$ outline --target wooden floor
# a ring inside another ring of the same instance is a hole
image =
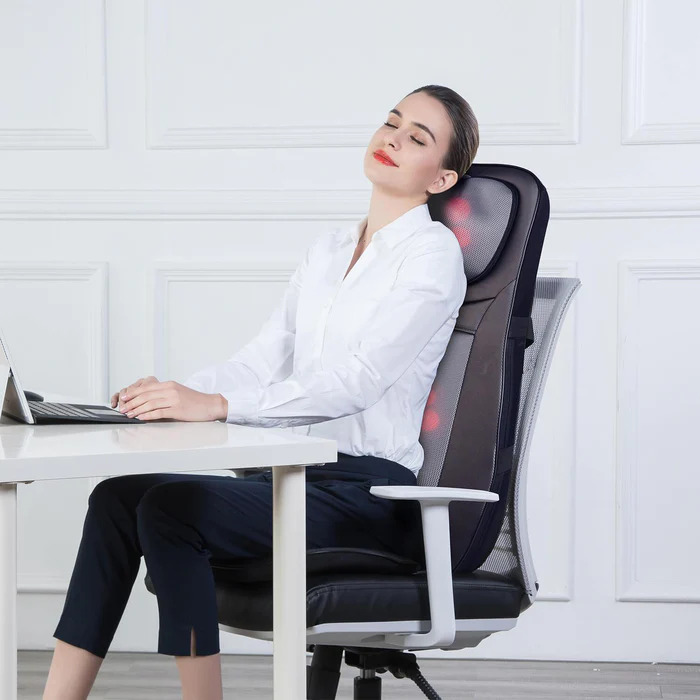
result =
[[[559,700],[639,700],[645,698],[662,698],[666,700],[687,700],[700,697],[700,665],[620,663],[515,661],[436,660],[418,658],[420,670],[443,700],[482,698],[505,700],[553,698]],[[110,652],[104,661],[90,697],[95,700],[182,700],[177,669],[173,658],[157,654]],[[259,700],[272,698],[272,656],[223,655],[222,660],[224,698],[234,700]],[[18,656],[19,696],[20,700],[41,700],[52,652],[20,651]],[[383,697],[387,700],[418,700],[426,697],[410,679],[396,679],[390,672],[378,675],[382,679]],[[360,671],[343,664],[337,700],[352,700],[353,677]]]

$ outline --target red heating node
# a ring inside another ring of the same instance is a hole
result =
[[[424,413],[421,430],[429,432],[436,430],[440,424],[440,418],[438,412],[433,409],[428,408]]]
[[[438,428],[440,424],[440,417],[438,411],[431,407],[429,407],[437,401],[437,388],[432,388],[429,394],[426,405],[427,407],[424,413],[422,423],[422,430],[428,431],[432,431]]]
[[[452,229],[460,244],[461,248],[464,248],[471,243],[471,230],[461,223],[452,223],[455,222],[460,222],[468,218],[471,212],[471,206],[467,200],[460,198],[456,198],[447,203],[447,216],[449,223],[449,227]]]

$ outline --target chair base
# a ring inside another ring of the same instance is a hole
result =
[[[307,700],[320,700],[335,699],[340,676],[340,669],[343,653],[343,647],[325,646],[312,646],[306,648],[313,653],[311,664],[307,667]]]
[[[345,647],[345,664],[360,669],[362,675],[354,677],[353,692],[353,700],[381,700],[382,681],[375,672],[384,673],[389,671],[397,678],[411,678],[426,696],[435,700],[440,700],[439,696],[420,672],[415,655],[405,652]],[[307,649],[313,652],[312,664],[307,667],[307,700],[335,700],[339,681],[343,650],[343,646],[310,645]]]

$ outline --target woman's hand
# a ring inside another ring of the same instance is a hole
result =
[[[119,410],[121,410],[121,397],[129,394],[129,392],[142,385],[148,383],[159,382],[155,376],[147,376],[149,377],[142,378],[127,387],[122,389],[111,397],[110,403],[112,408],[116,408],[119,402]]]
[[[197,391],[173,381],[160,382],[154,377],[147,377],[136,382],[112,397],[112,407],[115,407],[115,399],[118,395],[120,403],[119,410],[128,416],[146,420],[169,419],[184,421],[213,421],[227,418],[228,412],[228,401],[220,394],[209,394]]]

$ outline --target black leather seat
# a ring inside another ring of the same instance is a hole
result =
[[[391,575],[391,583],[387,586],[387,574],[327,574],[307,576],[307,627],[331,623],[407,620],[421,620],[430,623],[430,610],[426,575]],[[476,571],[472,573],[453,577],[455,611],[457,619],[512,618],[519,616],[525,596],[521,585],[500,574]],[[272,585],[270,581],[262,583],[220,583],[217,576],[217,598],[220,622],[230,627],[252,630],[272,630]]]

